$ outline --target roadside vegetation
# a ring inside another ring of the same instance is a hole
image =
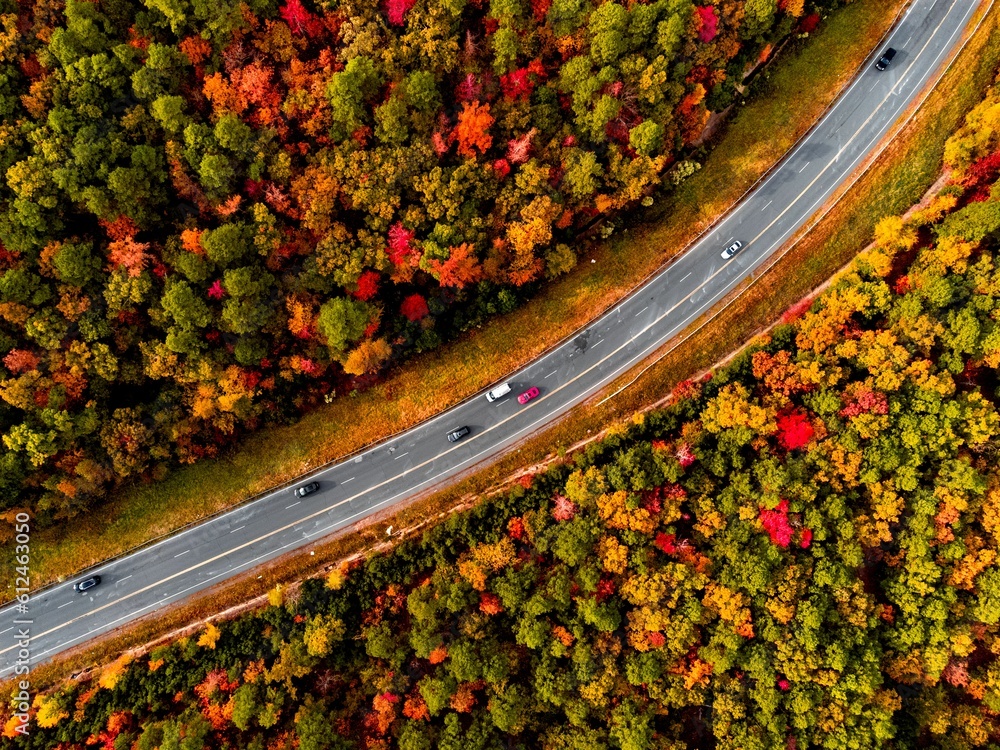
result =
[[[971,112],[943,150],[950,184],[907,218],[883,217],[875,228],[876,242],[808,306],[800,306],[721,369],[676,387],[671,404],[615,428],[598,442],[393,550],[304,583],[293,598],[274,589],[268,607],[130,659],[118,659],[84,682],[67,681],[35,699],[33,735],[3,745],[13,747],[192,747],[427,748],[646,749],[816,747],[972,749],[994,747],[1000,732],[1000,508],[998,376],[1000,361],[1000,86]]]
[[[218,460],[207,460],[175,472],[162,481],[134,485],[114,494],[101,516],[76,520],[71,538],[58,527],[35,533],[36,565],[42,582],[93,563],[304,472],[424,418],[508,372],[592,317],[684,246],[702,226],[735,199],[808,128],[882,34],[890,20],[884,5],[859,1],[834,13],[809,42],[793,40],[794,51],[756,79],[767,95],[754,98],[732,120],[700,171],[647,211],[637,225],[610,243],[599,243],[592,254],[597,264],[586,264],[551,285],[527,306],[433,353],[420,355],[381,384],[307,413],[294,427],[266,427]],[[526,343],[522,348],[506,347],[511,336]],[[343,429],[343,424],[366,424],[365,431]],[[538,335],[539,319],[546,333]]]

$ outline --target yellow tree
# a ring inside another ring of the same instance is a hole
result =
[[[353,350],[348,355],[343,365],[344,372],[353,375],[360,375],[378,371],[392,354],[392,347],[385,338],[372,339],[365,339]]]
[[[915,228],[898,216],[885,216],[877,224],[875,230],[875,243],[886,249],[904,251],[911,249],[917,242],[917,233]]]

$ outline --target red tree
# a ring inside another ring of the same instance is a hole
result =
[[[787,451],[803,447],[813,438],[815,431],[807,414],[798,410],[785,412],[777,418],[778,437],[780,442]]]
[[[499,597],[495,594],[490,592],[485,592],[480,595],[479,610],[488,615],[494,615],[503,612],[504,608]]]
[[[226,292],[222,284],[221,280],[217,279],[213,283],[209,288],[206,293],[210,299],[219,300],[226,296]]]
[[[449,257],[446,261],[434,260],[429,262],[431,270],[438,275],[438,281],[441,287],[450,287],[461,288],[479,281],[482,277],[482,269],[480,265],[473,246],[469,243],[463,243],[450,249]]]
[[[711,42],[717,34],[718,18],[715,6],[705,6],[696,8],[696,12],[701,22],[701,28],[699,34],[699,39],[704,43]]]
[[[866,413],[872,413],[882,415],[888,414],[889,408],[888,402],[884,393],[868,390],[864,390],[857,394],[854,400],[846,405],[839,413],[842,416],[850,418]]]
[[[415,0],[386,0],[384,4],[384,8],[388,19],[391,24],[397,26],[402,26],[405,22],[405,14],[415,5]]]
[[[498,159],[493,162],[493,168],[497,175],[498,179],[503,180],[508,176],[511,170],[509,162],[505,159]]]
[[[508,523],[507,527],[509,536],[513,539],[517,540],[521,540],[525,533],[525,528],[523,520],[521,517],[513,517]]]
[[[299,35],[314,36],[322,30],[322,23],[301,5],[301,0],[289,0],[280,8],[279,12],[288,25],[292,32]]]
[[[759,518],[764,529],[770,537],[772,542],[782,548],[787,548],[792,539],[794,532],[788,520],[788,501],[783,498],[774,509],[759,508]]]
[[[654,545],[659,549],[666,554],[674,554],[677,552],[676,535],[672,534],[667,534],[663,532],[658,532],[654,539]]]
[[[577,507],[573,502],[564,496],[557,494],[554,498],[554,507],[552,513],[552,517],[557,521],[567,521],[571,519],[576,515]]]
[[[362,273],[357,282],[357,289],[353,292],[353,296],[357,299],[364,301],[370,300],[377,294],[379,287],[379,274],[372,270],[367,270]]]
[[[411,242],[415,233],[398,222],[390,228],[388,236],[388,252],[390,260],[396,265],[400,265],[403,261],[412,251]]]
[[[39,356],[29,351],[21,349],[14,349],[7,353],[3,360],[4,365],[8,371],[15,375],[36,369],[41,360]]]
[[[800,21],[799,28],[800,33],[810,33],[818,26],[820,19],[819,13],[813,13],[805,17]]]
[[[411,322],[415,322],[423,318],[429,314],[429,308],[423,296],[419,294],[412,294],[405,299],[402,304],[400,310],[401,314]]]
[[[456,94],[459,101],[473,101],[478,99],[481,92],[481,86],[478,82],[476,75],[472,73],[468,73],[456,89]]]
[[[519,138],[508,141],[507,160],[513,164],[521,164],[527,161],[530,155],[532,144],[532,139],[537,131],[533,127],[530,131]]]
[[[529,68],[525,67],[514,70],[501,76],[500,81],[501,88],[506,98],[513,101],[528,101],[532,93],[534,86],[534,82],[529,75]]]
[[[687,468],[696,461],[696,457],[690,445],[685,442],[678,447],[676,454],[678,461],[683,468]]]
[[[540,24],[544,23],[546,19],[546,16],[552,4],[552,0],[531,0],[533,16],[536,22]]]

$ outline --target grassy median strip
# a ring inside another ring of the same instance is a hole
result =
[[[1000,60],[1000,7],[991,13],[920,111],[869,170],[821,222],[769,274],[741,294],[726,309],[682,345],[655,362],[633,385],[611,400],[577,409],[559,424],[521,445],[519,449],[444,491],[414,501],[356,533],[344,535],[224,585],[186,605],[169,610],[95,646],[33,671],[33,684],[41,687],[71,672],[105,662],[127,648],[138,646],[167,632],[261,596],[273,586],[318,574],[345,556],[375,549],[386,543],[385,527],[390,523],[398,530],[434,523],[461,504],[468,504],[503,485],[525,468],[559,459],[569,448],[621,422],[668,393],[676,383],[709,366],[750,339],[759,330],[761,322],[774,320],[792,304],[821,284],[871,239],[875,223],[884,215],[898,214],[917,201],[938,175],[943,144],[990,83]],[[622,384],[635,376],[623,376]]]
[[[734,115],[700,171],[654,208],[633,217],[633,228],[609,242],[599,243],[574,272],[552,284],[526,306],[432,353],[410,359],[378,387],[336,401],[309,414],[294,426],[268,428],[246,438],[240,447],[223,458],[180,469],[160,483],[128,487],[92,517],[74,520],[72,525],[36,531],[33,541],[34,582],[41,584],[82,569],[261,492],[412,425],[461,400],[522,365],[593,318],[675,254],[750,187],[812,125],[884,33],[904,1],[859,0],[832,15],[815,37],[778,61],[755,86],[764,90]]]

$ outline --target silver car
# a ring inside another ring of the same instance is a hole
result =
[[[75,583],[73,589],[78,592],[84,592],[98,585],[101,581],[101,576],[95,575]]]
[[[732,257],[743,247],[743,243],[740,241],[735,241],[721,253],[721,257],[728,260]]]
[[[320,488],[320,483],[314,481],[294,489],[294,493],[298,498],[303,498],[315,492]]]

